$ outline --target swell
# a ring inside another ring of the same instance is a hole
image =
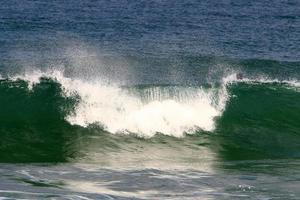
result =
[[[235,79],[235,75],[224,78],[222,83],[218,84],[195,86],[156,85],[121,87],[104,85],[98,82],[86,82],[65,77],[59,73],[52,74],[41,74],[3,79],[0,82],[0,103],[1,107],[0,118],[0,150],[0,162],[61,162],[80,156],[80,149],[85,137],[91,134],[102,135],[99,149],[111,144],[111,148],[117,147],[120,140],[123,136],[112,136],[112,133],[134,134],[140,137],[157,137],[157,133],[179,137],[196,133],[201,137],[192,140],[202,140],[201,136],[204,132],[209,134],[209,146],[225,159],[267,158],[271,156],[280,157],[299,157],[300,123],[300,106],[298,102],[300,95],[298,88],[297,81],[284,81],[261,79],[245,79],[241,81]],[[185,136],[182,141],[189,140],[189,136]]]

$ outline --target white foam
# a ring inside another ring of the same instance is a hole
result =
[[[186,132],[192,131],[197,127],[209,131],[214,130],[214,117],[219,116],[221,112],[218,107],[213,105],[213,93],[205,92],[199,89],[198,96],[187,101],[181,101],[172,99],[158,100],[152,100],[149,102],[143,102],[139,96],[130,95],[125,91],[118,87],[103,85],[99,82],[90,83],[86,82],[82,82],[76,85],[76,90],[83,100],[78,106],[74,115],[68,116],[67,120],[71,123],[86,126],[92,123],[100,123],[110,132],[114,133],[123,132],[123,133],[130,132],[139,134],[146,137],[150,137],[156,134],[157,132],[178,137],[182,136]],[[72,82],[66,87],[69,89],[75,89],[73,84],[76,82]]]
[[[217,89],[190,88],[186,87],[177,88],[177,94],[173,95],[168,94],[168,90],[159,87],[144,89],[144,97],[137,94],[131,93],[127,90],[116,85],[104,83],[100,80],[94,81],[86,81],[74,78],[65,77],[62,71],[55,70],[48,72],[35,71],[12,77],[12,79],[20,79],[27,80],[30,87],[39,82],[41,77],[49,77],[59,82],[63,87],[67,95],[79,94],[81,100],[74,113],[66,117],[66,120],[73,124],[79,125],[85,127],[94,123],[99,123],[108,131],[112,133],[135,133],[144,137],[150,137],[158,133],[180,137],[186,133],[190,133],[197,129],[201,129],[207,131],[213,131],[215,127],[215,117],[220,116],[224,110],[227,102],[230,98],[227,92],[226,85],[238,82],[257,83],[283,83],[293,87],[300,87],[299,81],[295,80],[284,80],[272,79],[265,77],[237,79],[236,73],[231,74],[223,78],[221,82],[222,86]],[[146,102],[144,98],[148,98]]]
[[[74,113],[66,118],[71,124],[76,124],[85,127],[93,123],[99,123],[108,131],[112,133],[135,133],[144,137],[150,137],[158,133],[180,137],[197,129],[212,131],[215,127],[214,117],[221,115],[226,103],[228,97],[224,87],[218,91],[211,89],[200,89],[181,88],[183,96],[189,93],[194,93],[188,98],[181,98],[171,97],[164,99],[154,97],[169,96],[164,94],[159,94],[167,91],[160,89],[152,90],[157,94],[151,94],[149,101],[143,101],[141,96],[129,93],[126,89],[113,85],[104,84],[100,81],[86,81],[65,77],[61,71],[53,71],[45,73],[37,71],[15,77],[29,81],[30,85],[38,82],[40,77],[45,76],[55,79],[64,87],[67,95],[71,95],[75,92],[82,98]]]

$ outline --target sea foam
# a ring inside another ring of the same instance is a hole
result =
[[[285,84],[290,87],[299,88],[299,81],[295,80],[280,80],[263,77],[237,79],[236,72],[223,77],[218,86],[205,87],[185,86],[155,86],[155,85],[144,87],[124,87],[114,84],[95,79],[91,81],[84,80],[77,78],[66,77],[62,71],[58,70],[53,70],[47,72],[35,71],[12,77],[10,79],[21,79],[29,81],[29,89],[34,84],[40,81],[40,77],[48,77],[55,80],[61,84],[65,92],[64,95],[71,96],[75,94],[80,96],[80,101],[75,110],[75,112],[67,116],[65,120],[74,125],[79,125],[85,127],[95,123],[100,125],[106,130],[111,133],[133,133],[143,137],[151,137],[157,133],[178,137],[182,137],[187,133],[192,133],[197,130],[212,131],[215,129],[215,121],[216,117],[221,116],[230,98],[227,89],[227,85],[241,82],[245,82],[251,84],[276,83]]]
[[[150,86],[146,88],[142,88],[134,89],[139,92],[132,92],[132,89],[111,84],[104,83],[99,80],[88,81],[75,78],[66,77],[62,71],[54,70],[50,72],[43,72],[37,71],[14,77],[14,79],[20,79],[27,80],[31,86],[38,81],[40,77],[48,77],[53,79],[60,83],[65,91],[65,95],[74,95],[75,93],[80,96],[80,101],[76,108],[74,113],[66,117],[66,120],[73,124],[79,125],[85,127],[94,123],[100,124],[106,130],[112,133],[133,133],[145,137],[150,137],[158,133],[179,137],[183,136],[186,133],[190,133],[196,130],[213,131],[215,127],[215,117],[220,116],[225,107],[228,96],[226,91],[226,87],[211,88],[197,87],[175,87],[167,88],[163,86]]]

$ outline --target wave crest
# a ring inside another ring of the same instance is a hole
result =
[[[75,92],[81,99],[74,112],[66,117],[66,120],[73,124],[79,125],[85,127],[91,124],[98,123],[111,133],[133,133],[145,137],[150,137],[158,133],[180,137],[186,133],[190,133],[199,129],[207,131],[212,131],[215,127],[214,118],[221,115],[228,98],[227,92],[225,87],[195,87],[173,86],[156,86],[134,87],[123,87],[115,85],[109,85],[99,81],[85,81],[78,79],[65,77],[61,71],[53,71],[48,73],[36,72],[21,76],[13,77],[29,81],[29,86],[39,81],[39,77],[49,77],[59,82],[64,89],[66,95],[74,95]]]
[[[297,87],[299,82],[292,80],[273,80],[265,78],[245,78],[241,80],[236,79],[236,74],[234,73],[223,78],[220,84],[212,84],[208,86],[185,86],[163,85],[121,86],[105,83],[100,80],[95,81],[87,81],[76,78],[72,78],[64,76],[63,72],[55,70],[50,72],[45,73],[37,71],[21,76],[12,77],[11,79],[21,79],[29,82],[29,89],[36,83],[39,82],[41,77],[48,77],[56,81],[61,85],[66,96],[71,96],[78,95],[80,99],[73,111],[64,118],[71,124],[86,127],[92,124],[99,124],[107,131],[113,133],[133,133],[145,137],[153,137],[156,133],[160,133],[177,137],[181,137],[186,133],[192,133],[197,130],[214,131],[216,124],[216,118],[222,115],[227,103],[232,95],[228,90],[232,84],[242,82],[248,84],[271,84],[275,83],[287,85],[290,87]]]

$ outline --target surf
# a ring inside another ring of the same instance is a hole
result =
[[[100,81],[94,81],[90,82],[66,77],[59,71],[55,71],[48,73],[36,72],[32,74],[11,78],[15,80],[19,79],[28,81],[30,89],[34,85],[38,85],[41,77],[48,77],[58,82],[63,89],[64,95],[71,97],[76,94],[80,99],[73,112],[64,117],[71,124],[86,127],[91,124],[99,124],[106,130],[112,133],[133,133],[145,137],[151,137],[158,133],[169,135],[177,137],[181,137],[186,133],[190,133],[199,129],[207,131],[212,131],[215,125],[214,118],[221,115],[227,100],[226,91],[224,87],[216,88],[213,87],[207,88],[200,86],[164,86],[150,85],[143,87],[132,86],[128,87],[112,85],[108,85]]]
[[[273,90],[289,92],[296,95],[298,94],[299,83],[295,80],[283,80],[271,79],[260,77],[255,79],[249,78],[237,79],[237,72],[224,77],[217,83],[202,85],[150,85],[122,86],[115,84],[108,84],[99,80],[88,81],[77,78],[66,77],[62,71],[56,70],[46,72],[36,71],[26,74],[10,77],[1,80],[1,86],[4,92],[19,90],[28,94],[23,95],[35,95],[33,88],[41,87],[46,80],[51,88],[55,83],[58,88],[54,95],[73,102],[71,106],[53,105],[52,110],[58,109],[62,111],[62,116],[69,124],[87,127],[92,124],[97,124],[107,131],[114,134],[120,133],[127,134],[133,133],[142,137],[151,137],[158,133],[178,137],[201,130],[204,131],[214,132],[218,118],[222,118],[223,112],[226,112],[227,107],[240,98],[240,90],[245,89],[249,90],[249,97],[250,99],[254,88],[258,89],[260,93],[254,95],[256,95],[251,104],[255,105],[264,93]],[[43,103],[41,98],[36,106]],[[261,112],[264,110],[259,110],[256,112]]]
[[[104,82],[100,80],[85,80],[78,78],[66,76],[62,71],[56,70],[43,72],[38,70],[33,72],[11,76],[3,77],[0,82],[0,102],[1,106],[0,119],[1,130],[0,161],[18,161],[61,162],[80,156],[83,148],[82,143],[90,136],[103,139],[117,148],[123,139],[127,141],[123,136],[143,138],[149,141],[153,138],[170,136],[186,141],[193,135],[199,140],[207,141],[213,150],[224,156],[229,156],[225,159],[250,157],[259,158],[274,156],[276,157],[285,156],[297,157],[299,146],[298,142],[300,129],[300,108],[297,102],[300,97],[298,80],[287,80],[269,79],[265,77],[237,79],[237,72],[223,77],[219,82],[196,85],[153,84],[141,85],[121,85]],[[200,137],[209,133],[209,141]],[[260,143],[266,139],[269,143]],[[108,145],[99,141],[102,146]]]

